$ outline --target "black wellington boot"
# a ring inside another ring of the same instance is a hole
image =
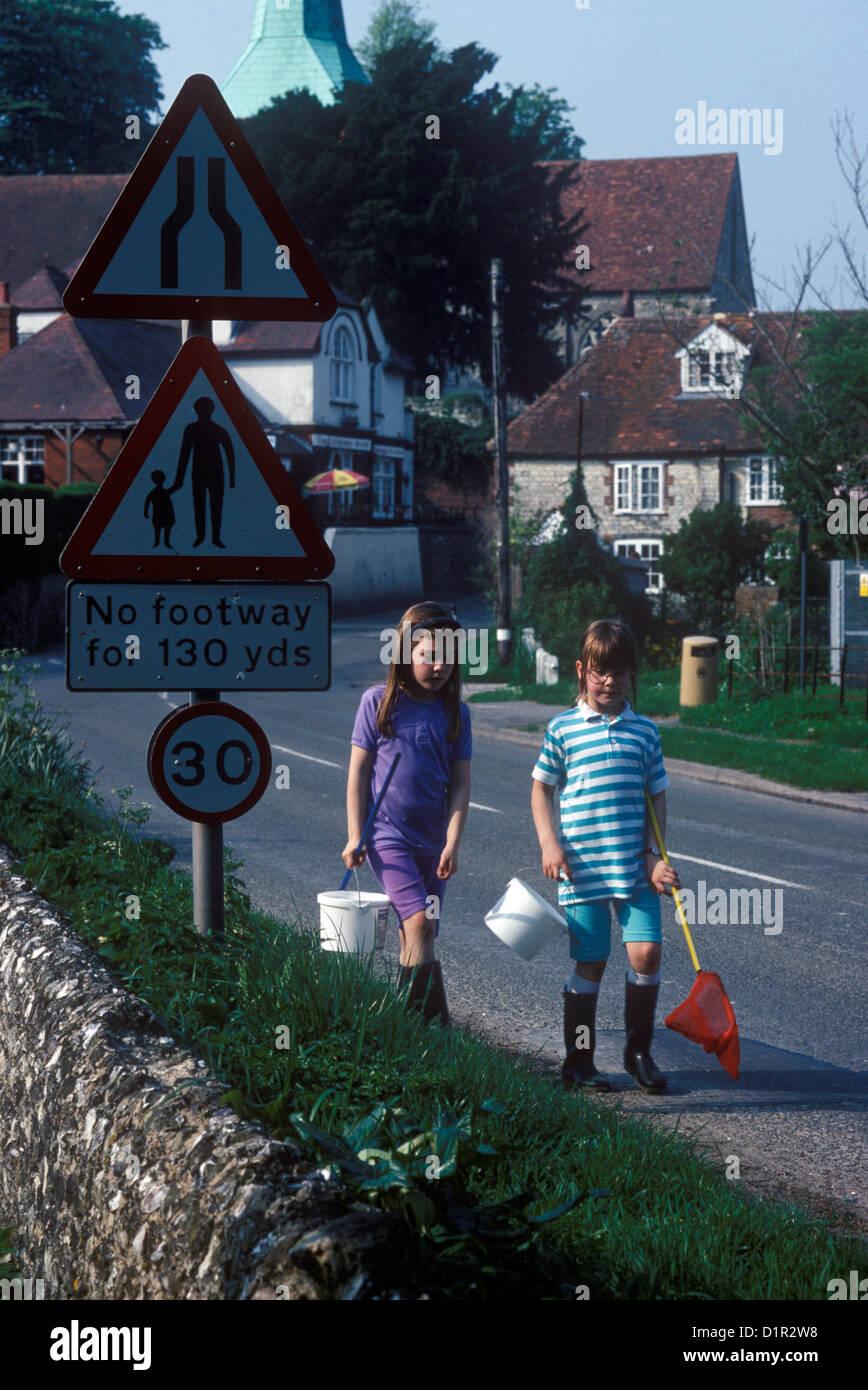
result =
[[[438,1016],[445,1027],[449,1025],[449,1018],[441,969],[439,960],[412,967],[398,965],[398,985],[401,989],[407,982],[411,983],[406,1007],[421,1011],[426,1022]]]
[[[642,1091],[649,1094],[661,1094],[667,1090],[667,1080],[657,1067],[650,1054],[650,1049],[659,985],[639,985],[625,979],[625,1013],[626,1045],[624,1055],[624,1067]]]
[[[564,989],[564,1042],[567,1055],[561,1070],[564,1089],[588,1088],[600,1091],[611,1091],[609,1079],[594,1066],[595,1036],[595,1022],[598,994],[577,994]],[[577,1029],[581,1024],[589,1028],[589,1044],[587,1048],[576,1048]]]

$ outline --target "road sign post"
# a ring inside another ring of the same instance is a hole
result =
[[[224,936],[225,932],[223,847],[223,822],[209,823],[194,820],[192,824],[192,864],[194,915],[194,924],[199,934]],[[213,325],[211,320],[186,320],[181,330],[184,343],[194,336],[202,336],[213,342]],[[220,690],[197,689],[190,692],[189,702],[191,707],[201,704],[220,701]]]

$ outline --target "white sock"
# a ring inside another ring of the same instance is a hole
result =
[[[578,994],[597,994],[600,988],[600,981],[591,981],[582,976],[578,972],[574,972],[567,982],[565,987],[566,991]]]
[[[639,974],[631,966],[626,973],[626,978],[630,983],[649,986],[661,983],[661,969],[659,968],[654,974],[646,975]]]

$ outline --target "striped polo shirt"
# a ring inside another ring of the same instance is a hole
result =
[[[614,717],[595,712],[583,699],[578,706],[553,718],[547,727],[539,758],[531,773],[534,779],[559,788],[561,829],[560,840],[569,860],[573,884],[559,880],[558,901],[563,905],[615,897],[630,898],[636,885],[644,880],[644,862],[640,855],[644,845],[645,811],[644,788],[653,796],[671,785],[664,769],[659,731],[651,720],[633,711],[626,700],[622,712]]]

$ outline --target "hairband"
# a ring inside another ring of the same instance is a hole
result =
[[[411,639],[417,632],[440,628],[444,628],[452,630],[463,630],[462,624],[456,619],[445,617],[447,618],[433,618],[413,624],[410,630]]]

